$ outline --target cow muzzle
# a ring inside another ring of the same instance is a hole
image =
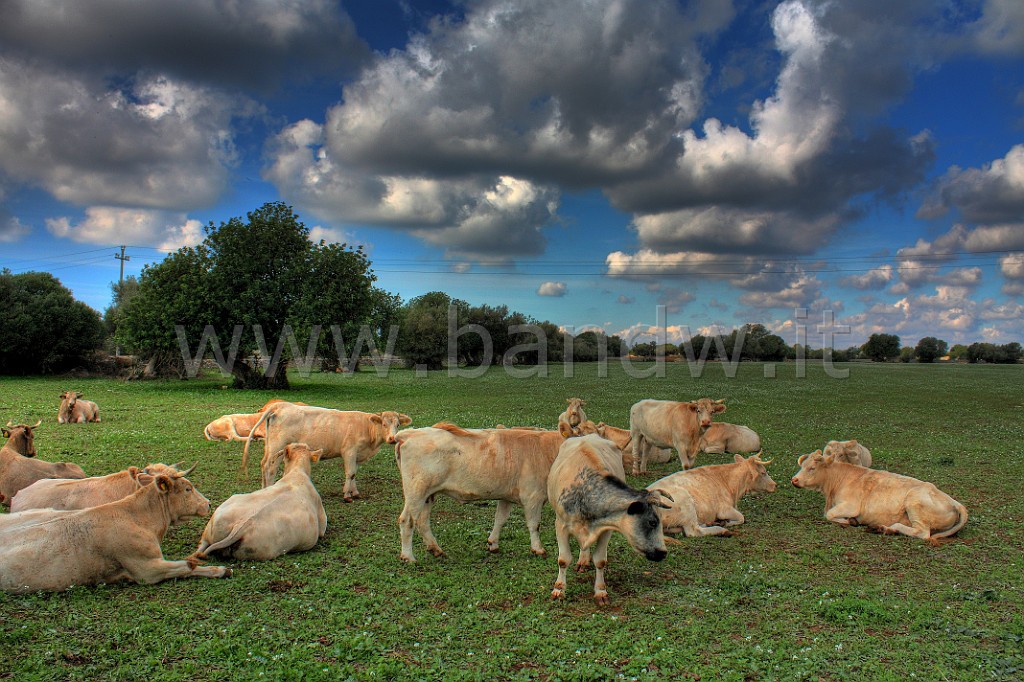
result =
[[[791,482],[795,487],[800,488],[802,487],[797,477],[792,477]]]
[[[645,556],[649,561],[659,562],[663,560],[667,555],[667,551],[662,549],[646,550],[645,552]]]

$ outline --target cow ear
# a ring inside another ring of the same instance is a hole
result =
[[[66,392],[62,392],[59,397],[63,399],[64,398],[67,396],[67,392],[65,391]]]
[[[587,404],[588,403],[584,400],[580,400],[579,403],[582,406]]]
[[[127,470],[129,474],[130,478],[137,480],[139,475],[141,471],[138,467],[133,466],[129,466]]]
[[[399,424],[402,426],[406,426],[411,425],[412,421],[411,417],[405,414],[399,413]]]
[[[661,489],[654,489],[649,492],[648,499],[647,501],[652,505],[665,509],[672,509],[671,505],[665,502],[666,499],[670,502],[674,502],[674,498],[665,491]]]
[[[313,463],[319,461],[323,454],[323,449],[318,449],[310,453],[310,458]]]
[[[638,500],[633,502],[628,506],[627,510],[627,514],[632,515],[640,515],[644,513],[649,505],[644,501]]]
[[[734,461],[735,463],[739,463],[747,461],[743,456],[739,454],[735,454],[734,457]]]
[[[798,466],[803,464],[803,462],[811,455],[807,454],[803,454],[798,457]]]
[[[565,422],[560,422],[559,427],[559,432],[563,438],[567,439],[574,435],[573,429]]]
[[[726,405],[722,404],[716,404],[713,408],[713,413],[718,413],[726,411],[727,407]]]
[[[383,418],[378,414],[371,414],[370,417],[370,421],[375,424],[379,425],[383,424]]]
[[[852,439],[849,441],[849,445],[854,446],[858,445],[859,444],[857,440],[856,439]]]
[[[155,477],[155,485],[160,492],[165,494],[169,492],[172,487],[172,480],[167,476],[162,474]]]
[[[10,437],[11,434],[10,430],[5,427],[0,427],[0,432],[2,432],[3,436],[6,437]]]

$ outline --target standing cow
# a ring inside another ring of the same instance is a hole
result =
[[[384,443],[395,444],[399,427],[411,424],[411,418],[407,415],[389,411],[376,414],[354,411],[342,411],[283,402],[278,402],[268,407],[253,427],[243,449],[242,470],[247,468],[249,446],[263,423],[267,425],[261,469],[264,488],[271,485],[276,475],[276,468],[270,465],[274,455],[292,443],[305,443],[312,449],[324,450],[319,460],[341,457],[345,468],[344,502],[350,502],[361,496],[355,482],[358,466],[376,453]]]
[[[74,391],[66,391],[60,394],[61,402],[58,413],[58,424],[100,422],[99,411],[96,403],[82,398],[81,394]]]
[[[304,444],[290,444],[275,455],[272,466],[276,469],[278,460],[284,459],[284,472],[280,480],[270,486],[251,493],[233,495],[217,508],[204,529],[199,546],[193,556],[201,561],[210,553],[219,553],[240,560],[269,560],[290,552],[310,550],[326,532],[327,518],[321,499],[310,478],[311,464],[320,458],[322,450],[312,451]]]
[[[649,490],[661,490],[672,497],[673,501],[669,508],[661,512],[662,523],[667,534],[682,532],[688,537],[724,534],[728,532],[727,527],[743,524],[745,517],[736,507],[740,499],[748,492],[775,492],[776,484],[765,468],[772,460],[763,461],[759,453],[746,458],[735,454],[733,464],[707,465],[671,474],[648,486]],[[724,526],[716,525],[720,521]]]
[[[567,426],[561,432],[520,429],[466,429],[443,422],[428,428],[408,429],[397,434],[396,459],[401,475],[405,502],[399,521],[402,548],[400,558],[411,563],[415,561],[412,545],[414,527],[431,553],[438,557],[445,556],[430,528],[431,509],[436,495],[444,494],[461,502],[480,500],[498,500],[495,522],[487,541],[488,551],[498,552],[500,532],[510,513],[513,504],[522,505],[531,540],[531,551],[538,555],[546,554],[539,533],[542,508],[547,498],[546,480],[564,438],[571,434]]]
[[[231,570],[221,566],[198,567],[194,561],[168,561],[164,559],[160,544],[168,528],[185,520],[208,515],[210,502],[185,478],[187,471],[170,476],[158,475],[153,483],[120,500],[82,510],[70,511],[46,509],[0,515],[0,589],[10,592],[59,591],[71,586],[113,582],[128,579],[141,583],[154,583],[176,577],[229,577]]]
[[[564,597],[566,586],[566,571],[572,557],[569,541],[570,535],[576,538],[581,552],[580,565],[584,561],[583,556],[592,546],[595,569],[594,598],[598,606],[609,603],[603,570],[607,567],[607,550],[612,531],[620,531],[636,551],[652,561],[662,561],[667,554],[661,522],[656,508],[669,508],[659,491],[635,490],[624,482],[625,475],[620,451],[613,443],[595,434],[565,440],[548,476],[547,493],[555,512],[555,526],[558,545],[558,575],[551,595],[553,599]]]
[[[8,424],[1,432],[9,439],[0,449],[0,503],[9,505],[13,497],[21,490],[42,479],[76,479],[85,478],[85,472],[76,464],[63,462],[55,463],[35,459],[36,451],[34,445],[34,429],[39,426],[40,422],[33,426]]]
[[[966,524],[969,514],[964,506],[932,484],[910,477],[838,461],[833,455],[826,456],[820,450],[798,457],[800,470],[792,479],[793,486],[821,491],[825,496],[825,518],[842,526],[863,525],[889,533],[898,533],[927,540],[952,536]]]
[[[723,400],[712,400],[708,398],[702,398],[696,401],[684,402],[656,400],[642,400],[632,406],[630,412],[630,424],[634,461],[632,474],[636,475],[647,472],[647,463],[651,447],[676,448],[683,470],[693,467],[699,448],[701,438],[712,423],[713,416],[726,410]]]

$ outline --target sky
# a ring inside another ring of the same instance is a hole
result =
[[[119,246],[126,245],[125,275],[136,275],[177,248],[200,243],[206,226],[242,216],[270,201],[286,201],[318,239],[365,246],[381,287],[407,300],[436,289],[475,304],[499,305],[576,330],[597,327],[632,341],[644,341],[663,319],[669,341],[756,321],[794,342],[822,345],[819,327],[832,329],[834,347],[858,346],[873,332],[895,333],[909,346],[930,335],[955,343],[1024,341],[1024,4],[1018,0],[707,1],[533,0],[397,1],[235,0],[0,0],[0,269],[53,272],[77,297],[102,312],[120,275]]]

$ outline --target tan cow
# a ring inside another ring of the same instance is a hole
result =
[[[72,391],[65,391],[60,394],[61,402],[58,413],[58,424],[97,422],[101,421],[99,415],[98,407],[96,403],[82,398],[82,394]]]
[[[568,406],[564,412],[559,415],[558,422],[558,429],[561,430],[561,424],[567,424],[573,430],[577,429],[579,425],[587,420],[583,407],[587,402],[579,398],[567,398]]]
[[[320,458],[322,450],[311,451],[306,444],[288,444],[276,454],[272,466],[276,469],[278,460],[284,459],[284,472],[280,480],[269,487],[245,494],[235,494],[217,508],[204,529],[200,543],[193,557],[201,560],[214,553],[244,561],[269,560],[290,552],[310,550],[326,532],[327,517],[320,497],[310,478],[311,464]]]
[[[12,499],[19,491],[41,479],[55,478],[60,479],[85,478],[85,472],[76,464],[63,462],[55,463],[35,459],[34,435],[33,431],[41,422],[33,426],[9,424],[1,430],[8,440],[0,449],[0,503],[10,505]]]
[[[276,475],[276,467],[270,467],[275,454],[291,443],[306,443],[310,448],[323,450],[320,460],[342,457],[346,479],[343,492],[345,503],[361,497],[355,482],[358,466],[376,453],[384,443],[394,444],[399,427],[411,424],[411,417],[390,410],[376,414],[354,411],[345,411],[281,402],[268,407],[254,426],[243,450],[242,469],[247,469],[249,447],[261,424],[266,423],[266,434],[261,469],[264,487],[271,485]]]
[[[632,406],[630,412],[630,424],[634,461],[633,475],[645,473],[651,447],[676,448],[683,470],[693,467],[702,437],[711,424],[714,415],[727,410],[723,400],[712,400],[708,398],[702,398],[696,401],[685,402],[654,400],[642,400]]]
[[[590,420],[585,420],[577,430],[579,435],[584,435],[595,433],[612,442],[621,450],[624,468],[632,472],[635,462],[632,449],[632,437],[629,430],[615,427],[608,425],[603,421],[595,424]],[[648,463],[665,463],[672,459],[673,454],[670,448],[665,449],[651,446],[648,450]]]
[[[709,454],[719,454],[756,453],[761,450],[761,441],[759,435],[747,426],[717,422],[711,424],[702,436],[700,442],[699,451]]]
[[[872,461],[871,451],[856,440],[854,440],[840,441],[832,440],[828,442],[823,450],[823,456],[834,455],[837,461],[851,464],[855,464],[866,467],[871,467]]]
[[[799,457],[800,470],[792,479],[793,486],[821,491],[825,496],[825,518],[842,526],[863,525],[887,533],[898,533],[927,540],[948,537],[958,532],[967,523],[968,515],[965,507],[932,484],[910,477],[838,461],[833,455],[826,456],[820,450]]]
[[[776,484],[765,468],[773,460],[763,461],[759,453],[746,458],[738,454],[734,456],[734,462],[729,464],[707,465],[671,474],[648,486],[648,490],[660,490],[671,496],[674,501],[669,508],[661,512],[662,523],[666,534],[684,533],[688,537],[724,534],[728,532],[727,528],[744,523],[745,517],[736,507],[740,499],[749,492],[775,492]]]
[[[620,531],[636,551],[651,561],[661,561],[667,554],[661,522],[656,507],[667,508],[667,504],[659,492],[633,489],[624,482],[625,476],[619,449],[610,441],[593,434],[566,440],[561,446],[547,479],[547,493],[555,512],[555,527],[558,546],[558,575],[551,595],[552,599],[563,598],[566,587],[566,572],[572,557],[569,541],[571,534],[578,542],[581,554],[579,565],[584,564],[584,556],[593,546],[593,556],[596,573],[593,596],[598,605],[608,604],[608,597],[604,574],[607,563],[607,550],[612,531]]]
[[[133,466],[126,470],[105,476],[74,479],[41,479],[19,491],[14,497],[10,505],[11,512],[45,508],[63,510],[73,510],[82,509],[114,501],[133,493],[143,486],[151,483],[154,477],[159,474],[171,476],[178,472],[178,465],[166,465],[155,462],[142,469]]]
[[[249,414],[245,413],[238,413],[224,415],[210,422],[204,429],[204,436],[207,440],[216,441],[245,441],[256,423],[262,417],[262,413]],[[266,433],[257,433],[253,435],[253,440],[262,438]]]
[[[498,552],[500,532],[515,504],[522,505],[531,540],[531,551],[538,555],[546,554],[538,533],[542,508],[547,498],[546,482],[549,470],[569,429],[565,426],[564,433],[518,429],[465,429],[442,421],[432,427],[403,430],[397,434],[396,459],[401,475],[405,503],[399,521],[401,540],[401,559],[411,563],[415,561],[412,545],[415,527],[429,552],[438,557],[445,556],[431,530],[430,519],[433,501],[439,493],[461,502],[480,500],[498,500],[494,525],[487,541],[488,551]]]
[[[172,476],[158,475],[152,483],[117,501],[82,510],[32,510],[0,516],[0,589],[10,592],[53,591],[63,590],[71,586],[113,582],[128,579],[141,583],[154,583],[176,577],[228,577],[232,572],[224,567],[197,567],[194,561],[168,561],[163,558],[160,544],[168,528],[182,521],[209,514],[209,503],[184,476],[189,472],[181,472]]]

